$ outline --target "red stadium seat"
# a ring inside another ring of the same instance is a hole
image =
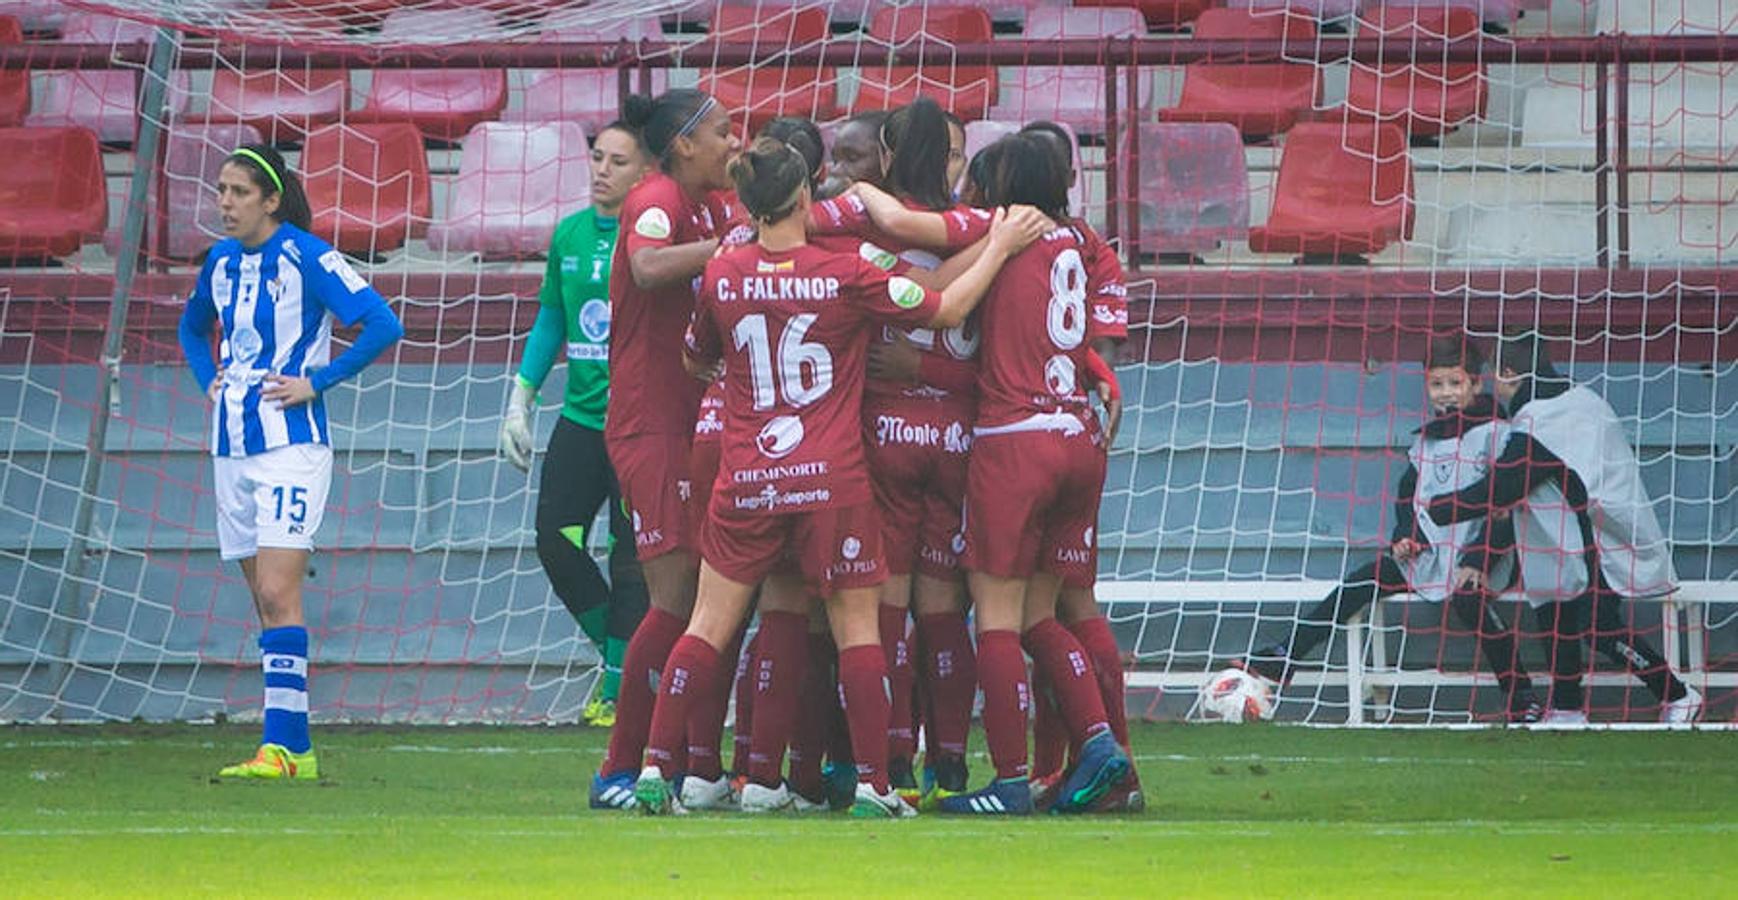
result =
[[[1268,222],[1250,231],[1249,246],[1257,252],[1289,253],[1340,259],[1378,252],[1394,241],[1411,238],[1413,219],[1413,179],[1406,135],[1397,125],[1352,119],[1346,121],[1303,123],[1287,135]]]
[[[871,21],[869,36],[877,41],[899,47],[915,44],[934,54],[921,68],[876,63],[873,44],[864,45],[858,92],[853,111],[896,108],[911,102],[919,95],[928,96],[963,119],[981,119],[997,97],[997,72],[994,67],[954,65],[946,49],[956,43],[984,43],[993,40],[990,16],[983,9],[918,5],[878,8]]]
[[[1138,196],[1140,249],[1163,254],[1194,254],[1215,250],[1225,241],[1241,240],[1249,234],[1250,192],[1242,140],[1236,128],[1226,123],[1177,123],[1145,125],[1139,127]]]
[[[40,35],[59,31],[68,16],[77,12],[60,0],[0,0],[0,15],[16,19],[24,32]]]
[[[9,127],[21,124],[29,110],[30,102],[30,77],[28,71],[0,71],[0,127]],[[22,27],[18,19],[10,16],[0,16],[0,45],[23,43]]]
[[[0,128],[0,156],[7,164],[0,167],[0,260],[13,264],[74,255],[87,240],[99,240],[107,224],[108,206],[102,151],[95,134],[84,128]]]
[[[1082,8],[1097,7],[1131,7],[1140,10],[1150,28],[1164,30],[1174,30],[1193,20],[1211,5],[1215,0],[1075,0],[1073,6]]]
[[[1286,131],[1321,100],[1320,68],[1313,64],[1278,64],[1186,66],[1179,106],[1160,110],[1160,118],[1167,122],[1222,122],[1235,125],[1246,138],[1259,139]],[[1316,24],[1308,18],[1280,13],[1258,13],[1245,9],[1213,9],[1203,12],[1195,22],[1194,35],[1200,38],[1261,38],[1282,39],[1304,52],[1312,50],[1316,35]]]
[[[1355,113],[1399,124],[1411,135],[1432,135],[1451,130],[1484,113],[1488,93],[1484,70],[1477,63],[1440,65],[1429,64],[1385,63],[1376,68],[1354,63],[1349,74],[1346,105]],[[1388,41],[1409,44],[1420,40],[1465,38],[1482,34],[1479,12],[1468,8],[1385,6],[1375,11],[1375,20],[1364,24]]]
[[[837,116],[837,70],[828,67],[796,66],[775,60],[759,65],[710,70],[703,74],[700,87],[730,111],[736,124],[746,121],[749,134],[757,131],[768,119],[787,114],[822,120]],[[830,33],[827,10],[817,7],[748,6],[729,4],[718,6],[712,21],[711,35],[724,42],[799,49],[823,43]]]
[[[169,176],[166,188],[166,205],[159,205],[159,178],[154,174],[147,196],[147,252],[176,260],[190,260],[224,236],[213,185],[222,163],[236,147],[260,141],[260,135],[251,125],[231,124],[181,124],[166,133],[165,168]],[[112,256],[119,253],[121,233],[118,224],[104,236],[104,246]],[[165,210],[161,221],[167,228],[167,242],[160,240],[158,209]]]
[[[308,134],[300,163],[313,216],[312,232],[348,254],[369,255],[401,247],[410,235],[422,232],[431,213],[430,176],[420,133],[407,123],[381,123],[350,126],[332,125]]]
[[[101,141],[108,143],[132,143],[141,117],[138,107],[139,76],[136,70],[107,69],[97,70],[44,72],[38,75],[40,91],[24,124],[34,127],[82,127],[95,131]],[[153,41],[156,28],[144,23],[101,15],[71,14],[65,19],[60,40],[65,43],[88,43],[118,45]],[[167,101],[172,114],[177,116],[187,108],[190,81],[187,71],[179,71],[171,78]]]
[[[370,87],[362,109],[348,118],[352,122],[409,122],[431,139],[456,143],[477,123],[499,117],[508,100],[505,69],[455,69],[377,70],[372,73]],[[425,42],[431,35],[489,34],[495,27],[494,13],[482,8],[443,8],[435,9],[403,9],[386,16],[380,35],[385,44]]]
[[[486,258],[519,258],[545,254],[559,219],[590,205],[590,152],[585,132],[576,122],[565,121],[536,123],[481,123],[465,138],[458,175],[451,186],[448,218],[430,227],[428,238],[430,248],[447,252],[475,252]]]
[[[1105,82],[1102,66],[1069,66],[1023,65],[1007,69],[999,86],[999,101],[990,113],[990,118],[1025,121],[1046,119],[1066,124],[1078,131],[1095,135],[1104,133]],[[1087,9],[1034,9],[1027,18],[1024,35],[1028,41],[1066,39],[1107,39],[1145,36],[1146,26],[1137,10],[1123,8]],[[1150,109],[1152,98],[1152,79],[1141,78],[1139,108]]]
[[[1382,6],[1394,7],[1465,8],[1475,14],[1484,22],[1507,26],[1517,20],[1523,8],[1530,6],[1543,9],[1549,8],[1549,0],[1534,2],[1530,0],[1364,0],[1362,7],[1365,14],[1372,13]]]
[[[273,11],[297,12],[305,13],[310,17],[332,17],[345,27],[354,28],[363,28],[375,26],[387,15],[403,5],[401,0],[345,0],[341,3],[335,3],[330,0],[271,0],[270,7]]]
[[[271,144],[300,142],[308,131],[336,122],[350,106],[350,76],[345,70],[304,70],[268,68],[245,72],[222,68],[214,74],[207,121],[214,123],[242,123],[254,127]]]
[[[506,108],[501,116],[504,121],[571,121],[579,123],[588,134],[595,134],[619,117],[619,80],[617,70],[564,68],[530,71],[522,95],[523,106]],[[594,28],[568,28],[542,32],[538,39],[544,42],[573,43],[662,40],[662,32],[655,18],[624,21]],[[668,70],[655,68],[651,73],[653,94],[661,93],[667,85]]]
[[[1262,13],[1272,15],[1285,11],[1295,15],[1309,16],[1321,21],[1344,19],[1354,14],[1359,6],[1359,0],[1231,0],[1227,5],[1233,7],[1244,7]]]

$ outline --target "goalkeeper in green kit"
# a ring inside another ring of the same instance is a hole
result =
[[[500,450],[514,466],[529,473],[532,454],[531,413],[535,396],[560,353],[564,352],[568,366],[564,405],[544,457],[536,512],[536,550],[553,588],[604,660],[604,675],[583,713],[586,724],[612,728],[625,648],[648,607],[647,588],[636,557],[634,537],[605,448],[603,429],[609,390],[609,275],[617,237],[616,216],[625,197],[650,164],[636,134],[618,121],[601,131],[591,147],[592,206],[562,220],[555,230],[540,295],[540,308],[515,380],[501,431]],[[606,502],[609,513],[610,578],[607,582],[587,549],[587,531]]]

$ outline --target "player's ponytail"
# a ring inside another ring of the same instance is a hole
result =
[[[672,89],[654,98],[641,95],[630,95],[622,105],[621,121],[637,134],[646,150],[667,169],[669,164],[669,153],[677,138],[688,136],[716,102],[710,95],[696,89]]]
[[[278,222],[290,224],[304,231],[311,229],[311,208],[300,180],[290,169],[278,151],[265,144],[250,144],[237,148],[228,158],[225,164],[234,164],[249,174],[249,179],[266,199],[275,195],[280,197],[278,207],[271,217]]]
[[[790,215],[798,206],[802,192],[809,182],[809,171],[806,160],[801,153],[786,143],[767,137],[761,137],[734,159],[729,167],[729,173],[736,187],[738,197],[756,221],[765,224],[775,224]]]
[[[824,145],[820,131],[813,121],[806,118],[791,116],[781,116],[771,120],[760,130],[759,137],[771,138],[783,142],[801,154],[809,170],[809,183],[811,190],[816,189],[825,174]]]
[[[950,133],[946,114],[932,99],[920,97],[912,103],[891,113],[880,131],[884,151],[890,155],[885,186],[896,195],[916,202],[929,209],[939,211],[952,208],[954,203],[950,186],[947,182],[947,163],[950,150]]]

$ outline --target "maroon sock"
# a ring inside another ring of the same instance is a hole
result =
[[[1067,729],[1057,705],[1052,687],[1041,667],[1035,667],[1032,679],[1034,712],[1033,717],[1033,751],[1032,770],[1036,776],[1050,776],[1063,770],[1070,747]]]
[[[807,636],[808,665],[800,696],[800,711],[793,728],[789,752],[790,785],[807,799],[820,799],[823,795],[822,766],[838,701],[833,642],[825,633],[812,633]]]
[[[1131,748],[1127,715],[1124,674],[1120,649],[1105,617],[1100,615],[1071,624],[1068,626],[1092,661],[1107,719],[1117,740],[1126,750]]]
[[[734,680],[735,713],[731,771],[740,774],[747,771],[750,757],[755,693],[752,680],[748,675],[757,662],[761,642],[760,631],[756,631],[754,638],[750,640],[739,657]]]
[[[1024,655],[1021,650],[1019,634],[1010,630],[992,630],[979,634],[977,660],[978,674],[984,697],[983,719],[987,745],[999,778],[1021,778],[1028,776],[1027,739],[1026,729],[1030,698]]]
[[[623,675],[617,702],[617,721],[612,730],[602,773],[609,776],[624,771],[636,772],[644,752],[661,675],[673,647],[686,628],[685,620],[654,606],[647,612],[631,638],[623,658]]]
[[[1070,740],[1078,745],[1099,732],[1109,728],[1102,698],[1091,661],[1072,633],[1053,618],[1047,618],[1025,630],[1023,644],[1033,659],[1035,668],[1040,668],[1050,683],[1059,709],[1067,724]]]
[[[909,760],[915,755],[916,741],[912,723],[912,696],[914,678],[907,635],[907,612],[904,608],[881,604],[879,608],[880,637],[889,685],[890,717],[887,735],[890,758],[902,758]]]
[[[721,750],[723,726],[728,710],[733,684],[732,679],[720,677],[711,682],[712,689],[705,693],[697,693],[688,708],[686,773],[710,781],[715,781],[723,775]],[[732,642],[719,653],[719,664],[723,671],[734,672],[743,647],[745,630],[739,630]]]
[[[850,731],[844,705],[842,670],[836,644],[829,641],[830,655],[833,665],[832,695],[830,699],[830,711],[826,733],[827,759],[832,762],[850,765],[854,757]]]
[[[694,708],[703,704],[706,697],[717,692],[721,662],[719,653],[703,640],[691,635],[683,635],[672,650],[664,669],[660,690],[652,717],[644,759],[645,766],[659,766],[666,778],[676,775],[677,754],[685,738]]]
[[[973,704],[977,688],[977,661],[965,615],[961,613],[937,613],[920,616],[917,625],[924,651],[925,679],[930,700],[931,715],[928,721],[930,751],[940,756],[959,758],[966,753]]]
[[[843,704],[850,734],[852,753],[860,783],[868,783],[881,795],[889,790],[887,775],[887,730],[890,713],[885,662],[881,647],[874,645],[863,645],[842,650],[839,655],[839,676]]]
[[[766,787],[777,787],[781,782],[784,758],[807,676],[809,650],[806,613],[764,612],[755,642],[760,647],[750,672],[756,717],[746,772],[751,781]]]

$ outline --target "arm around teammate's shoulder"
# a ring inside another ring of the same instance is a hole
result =
[[[942,291],[940,307],[929,327],[949,328],[962,323],[978,305],[1004,264],[1012,257],[1043,235],[1053,224],[1047,216],[1029,207],[1016,207],[1008,209],[998,209],[994,214],[986,246],[977,259]]]

